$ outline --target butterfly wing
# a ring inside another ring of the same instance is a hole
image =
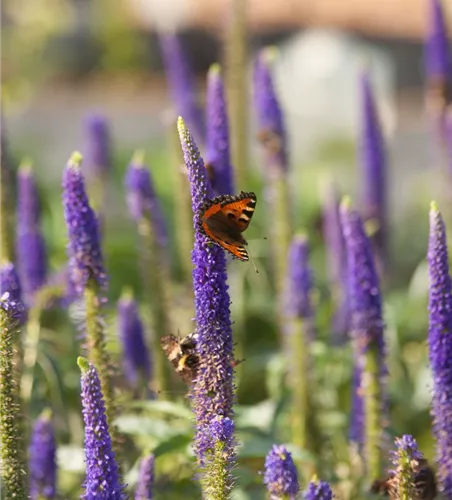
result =
[[[247,243],[242,234],[248,227],[255,210],[256,202],[256,195],[251,192],[248,193],[242,192],[236,196],[224,195],[207,201],[201,209],[200,220],[200,225],[203,232],[213,241],[229,252],[236,258],[245,261],[249,259],[245,246]]]
[[[196,335],[191,334],[181,340],[173,335],[164,336],[161,340],[161,344],[166,356],[171,363],[176,372],[187,385],[190,385],[196,377],[199,363],[199,357],[196,351]]]

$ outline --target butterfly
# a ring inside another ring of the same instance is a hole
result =
[[[253,216],[257,200],[254,192],[242,192],[238,195],[234,196],[230,195],[222,195],[207,201],[201,206],[199,214],[199,228],[209,239],[226,250],[236,258],[243,261],[249,261],[249,256],[246,249],[247,241],[243,238],[242,234],[248,227]]]

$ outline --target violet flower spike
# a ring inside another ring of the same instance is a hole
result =
[[[452,497],[452,350],[452,285],[449,266],[445,224],[436,204],[432,202],[430,210],[430,230],[429,234],[428,259],[430,281],[429,292],[429,328],[428,339],[430,364],[433,376],[433,398],[432,402],[433,428],[436,441],[436,453],[440,488],[446,497]]]
[[[29,448],[29,483],[30,495],[32,500],[52,500],[56,498],[56,479],[57,475],[56,454],[56,445],[51,413],[50,411],[44,411],[42,415],[36,420],[34,425]]]
[[[80,167],[82,160],[80,153],[74,152],[69,160],[63,174],[63,198],[64,212],[68,235],[68,255],[71,271],[71,278],[77,293],[81,294],[86,287],[89,280],[93,279],[100,288],[105,289],[107,285],[107,277],[103,262],[98,223],[96,216],[90,205],[85,189],[84,179]]]
[[[125,291],[118,302],[118,330],[123,349],[123,356],[124,372],[127,379],[132,386],[135,386],[141,376],[146,381],[151,378],[151,367],[148,350],[144,338],[144,333],[143,324],[139,315],[137,303],[135,301],[131,292]]]
[[[275,87],[271,70],[271,64],[273,57],[273,52],[272,48],[264,48],[259,54],[255,63],[254,72],[254,98],[259,130],[259,136],[266,149],[268,156],[270,168],[275,168],[279,170],[287,171],[288,167],[287,142],[283,115],[278,98],[276,94]]]
[[[226,263],[224,252],[219,246],[209,244],[209,240],[199,229],[200,209],[207,198],[213,195],[198,148],[181,117],[177,124],[190,184],[194,217],[195,241],[192,257],[194,266],[193,273],[197,330],[198,337],[197,348],[200,359],[199,374],[194,384],[191,397],[196,417],[196,442],[195,446],[199,464],[203,466],[206,459],[202,445],[203,437],[214,417],[232,418],[234,397],[233,344],[230,314],[230,301],[227,282]],[[235,458],[234,444],[231,439],[225,444],[226,456],[231,464]],[[218,492],[218,499],[227,498],[232,479],[229,474],[227,481],[227,488]]]
[[[113,449],[106,416],[105,405],[97,370],[84,358],[80,357],[76,360],[82,372],[81,379],[82,410],[85,429],[86,479],[84,485],[85,492],[81,498],[88,500],[125,500],[126,496],[120,481],[119,469]]]
[[[206,111],[207,115],[206,144],[206,150],[205,157],[206,165],[214,192],[219,195],[234,193],[233,170],[231,163],[229,144],[229,128],[225,95],[225,91],[219,64],[214,64],[209,68],[207,83],[207,96]]]
[[[84,170],[86,176],[93,176],[102,178],[110,172],[112,167],[111,150],[111,141],[109,127],[107,120],[103,115],[92,115],[86,116],[85,123],[85,145],[86,151],[85,155]]]
[[[429,0],[429,16],[428,29],[425,44],[425,68],[427,79],[434,82],[444,82],[452,83],[452,60],[450,46],[450,40],[446,23],[446,18],[441,0]]]
[[[36,184],[30,164],[27,161],[20,166],[18,174],[18,199],[17,222],[17,234],[16,251],[18,262],[18,267],[25,296],[29,302],[37,290],[43,286],[46,280],[47,274],[47,252],[44,239],[41,231],[40,220],[40,203]]]
[[[314,480],[311,480],[306,490],[304,491],[303,496],[303,500],[333,500],[333,494],[331,489],[328,483],[323,481],[318,481],[315,477]]]
[[[265,461],[265,467],[264,482],[270,495],[271,500],[280,500],[287,499],[294,500],[299,491],[299,487],[297,471],[290,452],[282,445],[274,445],[267,455]]]
[[[153,454],[151,454],[142,458],[140,464],[138,481],[137,486],[135,492],[135,500],[152,500],[154,497],[153,493],[154,485],[154,468],[155,458]]]
[[[13,263],[8,262],[1,265],[0,272],[0,296],[7,292],[9,293],[9,300],[15,302],[22,302],[22,298],[21,285],[18,274],[15,267]]]
[[[372,220],[376,227],[376,231],[372,239],[380,259],[384,263],[386,258],[387,236],[386,177],[387,164],[384,140],[381,128],[377,109],[372,89],[369,74],[363,73],[360,78],[361,98],[361,129],[359,141],[359,161],[362,171],[362,203],[365,220]]]
[[[202,109],[199,103],[198,98],[195,79],[179,38],[176,34],[169,33],[159,34],[159,41],[168,83],[177,114],[183,116],[187,123],[188,127],[192,130],[198,144],[204,142],[205,132],[205,125],[202,113]]]
[[[150,172],[144,161],[144,152],[140,150],[136,151],[128,168],[125,178],[125,183],[127,191],[127,202],[130,213],[134,220],[139,223],[143,218],[147,218],[151,220],[156,233],[159,245],[163,247],[167,246],[168,237],[165,220],[154,188]]]

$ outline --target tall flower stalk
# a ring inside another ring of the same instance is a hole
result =
[[[79,356],[77,363],[81,370],[81,393],[83,418],[85,427],[85,442],[86,478],[84,485],[85,492],[81,498],[88,500],[125,500],[124,488],[122,484],[110,433],[106,411],[105,399],[103,395],[97,369],[86,359]]]
[[[452,285],[449,267],[445,224],[436,204],[432,202],[430,210],[430,231],[429,236],[428,259],[430,283],[429,290],[429,331],[428,335],[429,353],[429,358],[433,376],[433,396],[432,405],[434,434],[436,439],[436,453],[438,468],[438,475],[441,489],[447,499],[452,496],[452,373],[451,365],[452,361]]]
[[[271,500],[295,500],[299,491],[298,474],[290,452],[282,445],[274,445],[267,455],[265,461],[265,468],[264,481]]]
[[[383,267],[387,265],[387,245],[388,232],[387,221],[386,178],[387,162],[383,135],[369,75],[363,72],[360,79],[361,97],[361,122],[358,153],[360,166],[362,170],[362,203],[364,219],[370,222],[374,228],[372,238],[373,243],[379,263]]]
[[[331,327],[334,341],[340,343],[346,338],[349,327],[348,277],[347,272],[345,243],[342,231],[339,208],[340,202],[340,197],[337,185],[331,181],[324,185],[323,200],[323,235],[325,243],[328,270],[329,282],[334,310]]]
[[[155,458],[153,454],[142,457],[140,464],[138,481],[135,492],[134,500],[153,500],[154,496],[153,494],[154,486],[154,468]]]
[[[30,162],[23,162],[19,168],[18,177],[18,198],[17,221],[17,237],[16,250],[19,272],[24,295],[28,304],[32,304],[34,295],[45,284],[47,273],[47,253],[44,239],[41,231],[40,220],[40,203],[36,183]]]
[[[207,120],[205,161],[212,187],[214,192],[219,195],[226,194],[234,194],[233,172],[231,164],[229,148],[229,129],[224,87],[220,67],[217,63],[209,68],[207,83],[207,101],[206,106]]]
[[[13,348],[20,334],[20,324],[23,314],[23,304],[10,298],[10,294],[7,292],[2,295],[0,302],[0,434],[0,455],[1,461],[0,474],[2,485],[2,492],[6,498],[14,498],[20,500],[26,500],[28,496],[26,481],[26,473],[27,469],[23,444],[24,432],[22,413],[20,407],[19,385],[15,367],[15,357]]]
[[[137,224],[140,242],[141,261],[143,281],[152,316],[151,321],[153,329],[152,347],[155,364],[155,388],[166,393],[169,389],[169,377],[168,364],[160,345],[160,338],[171,333],[171,324],[169,310],[169,277],[170,273],[167,252],[167,230],[159,202],[153,186],[149,170],[144,163],[143,152],[137,151],[134,156],[127,172],[125,182],[127,190],[127,199],[130,213]]]
[[[98,367],[110,430],[113,436],[115,446],[118,446],[116,433],[113,425],[116,409],[111,371],[111,362],[105,346],[105,330],[101,307],[107,286],[107,276],[104,266],[97,218],[89,203],[81,170],[82,157],[78,152],[74,152],[68,162],[63,175],[63,205],[68,237],[68,244],[67,248],[71,277],[76,293],[83,297],[85,308],[84,328],[86,335],[86,348],[89,360]]]
[[[199,103],[195,79],[186,54],[184,52],[180,38],[176,34],[170,33],[163,33],[159,35],[159,41],[168,84],[175,108],[176,114],[184,116],[187,123],[198,143],[203,143],[205,135],[205,125],[201,107]]]
[[[85,160],[83,166],[85,175],[87,180],[93,207],[95,209],[99,219],[104,217],[107,201],[107,189],[108,181],[112,168],[112,151],[109,124],[105,116],[98,114],[92,114],[86,117],[84,125],[85,141]]]
[[[29,450],[29,479],[30,495],[32,500],[52,500],[56,498],[57,467],[56,462],[56,445],[51,411],[45,410],[34,423]]]
[[[314,311],[312,301],[312,273],[309,263],[309,249],[307,237],[301,234],[295,236],[290,246],[288,258],[289,259],[287,280],[285,293],[286,307],[286,322],[287,344],[289,359],[289,380],[292,392],[292,441],[301,447],[306,447],[308,439],[308,418],[312,409],[309,403],[309,343],[312,339],[314,334]]]
[[[271,47],[260,52],[255,63],[254,74],[254,95],[259,131],[259,136],[266,159],[267,167],[267,180],[268,208],[274,221],[271,237],[271,249],[274,262],[274,277],[277,296],[281,297],[283,292],[287,261],[287,256],[293,230],[291,197],[287,178],[289,167],[286,133],[283,114],[276,92],[272,74],[272,64],[274,57],[274,51]],[[283,303],[278,303],[278,312],[281,323]]]
[[[233,464],[235,460],[235,448],[232,431],[225,433],[221,445],[206,448],[206,442],[211,441],[211,423],[216,418],[232,419],[233,414],[234,388],[233,346],[225,256],[221,248],[212,244],[200,230],[200,210],[206,199],[213,195],[199,150],[182,118],[179,117],[177,125],[191,188],[195,242],[192,256],[194,265],[193,274],[193,283],[195,296],[196,330],[198,335],[197,350],[200,359],[198,373],[191,392],[192,403],[196,421],[195,450],[201,473],[201,483],[205,497],[209,499],[223,500],[230,497],[233,480],[230,468],[221,472],[222,481],[216,481],[219,464]]]
[[[347,262],[349,277],[351,312],[351,335],[354,349],[355,369],[360,376],[359,385],[360,394],[363,399],[364,427],[363,432],[364,440],[363,447],[367,478],[369,484],[381,475],[383,467],[383,440],[386,421],[385,375],[387,371],[385,361],[384,327],[379,282],[371,244],[365,232],[362,221],[357,211],[352,207],[350,199],[346,198],[341,205],[341,219],[347,251]]]

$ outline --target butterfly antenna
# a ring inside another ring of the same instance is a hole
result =
[[[257,274],[259,274],[259,271],[248,249],[248,255],[253,266],[256,273]]]

